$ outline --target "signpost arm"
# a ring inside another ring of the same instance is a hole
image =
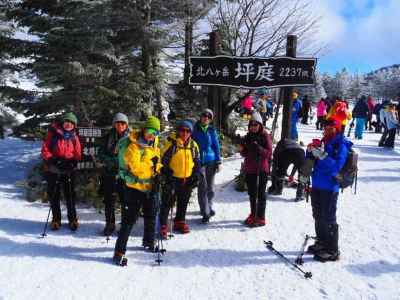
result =
[[[291,117],[292,105],[293,103],[291,97],[293,91],[293,87],[284,87],[286,88],[281,88],[280,93],[284,92],[283,93],[283,110],[282,123],[281,140],[286,138],[290,138],[291,126]],[[286,55],[289,57],[296,57],[297,41],[297,36],[293,35],[287,35]]]

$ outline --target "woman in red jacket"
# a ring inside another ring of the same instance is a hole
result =
[[[75,185],[73,173],[77,165],[77,161],[81,160],[81,147],[79,139],[75,131],[77,123],[77,117],[72,113],[68,113],[63,116],[61,124],[54,123],[50,127],[48,133],[41,150],[42,157],[46,162],[48,167],[47,178],[47,192],[50,199],[50,203],[53,217],[51,224],[51,230],[59,230],[61,226],[61,217],[60,200],[61,184],[63,187],[64,197],[66,201],[69,224],[69,228],[73,231],[77,230],[79,225],[76,213],[75,202],[75,196],[74,187]]]
[[[266,193],[267,177],[270,171],[269,164],[272,153],[272,142],[270,134],[265,130],[262,124],[262,118],[258,112],[254,112],[251,117],[248,127],[248,132],[241,145],[241,155],[245,158],[244,163],[244,168],[250,203],[250,214],[245,221],[245,225],[252,227],[264,226],[266,223],[265,219],[266,197]]]

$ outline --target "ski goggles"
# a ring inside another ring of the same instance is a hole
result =
[[[145,131],[145,133],[151,135],[155,136],[159,136],[159,131],[155,129],[151,128],[146,128]]]

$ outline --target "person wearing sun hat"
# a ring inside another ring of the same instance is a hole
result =
[[[118,153],[118,143],[123,139],[129,136],[130,129],[128,128],[129,122],[128,118],[125,114],[118,112],[120,113],[116,113],[112,121],[112,127],[109,131],[103,138],[101,147],[99,149],[98,160],[102,165],[102,173],[101,177],[104,207],[105,219],[106,223],[103,232],[104,236],[109,236],[115,231],[115,210],[116,196],[117,194],[120,202],[122,204],[124,183],[122,179],[117,176],[119,168]]]
[[[272,150],[272,140],[270,135],[264,128],[262,124],[262,118],[258,112],[253,112],[248,127],[248,133],[244,138],[240,146],[240,153],[244,158],[244,170],[250,203],[250,213],[244,222],[245,226],[252,227],[265,226],[266,222],[265,216],[266,202],[266,195],[267,177],[270,171],[269,162],[271,160]]]
[[[193,130],[193,124],[191,120],[185,119],[177,123],[176,131],[171,134],[167,139],[162,149],[162,157],[163,173],[165,180],[162,190],[162,200],[160,212],[161,234],[165,239],[168,234],[168,228],[167,223],[168,215],[175,201],[177,202],[177,211],[174,221],[173,230],[185,234],[190,232],[189,227],[185,220],[187,208],[192,191],[197,185],[201,166],[199,148],[197,144],[191,137]]]
[[[146,250],[150,251],[154,251],[155,228],[155,201],[150,197],[153,186],[154,177],[157,176],[161,169],[160,158],[160,149],[158,143],[158,137],[160,129],[160,122],[157,117],[149,116],[141,129],[131,131],[128,138],[130,142],[125,151],[124,156],[124,161],[127,167],[129,175],[124,178],[125,184],[121,217],[122,224],[118,236],[115,247],[114,257],[113,259],[116,264],[120,264],[125,255],[128,240],[133,226],[137,222],[141,208],[144,216],[144,222],[143,245]]]
[[[220,146],[217,132],[211,124],[213,117],[213,112],[209,109],[204,109],[200,116],[200,120],[195,124],[192,136],[197,143],[200,149],[201,168],[200,172],[198,192],[198,201],[202,217],[202,223],[207,224],[210,218],[214,216],[215,212],[213,208],[214,188],[214,180],[215,174],[219,171],[221,163]]]
[[[68,112],[61,117],[61,122],[55,122],[50,125],[46,138],[42,145],[41,153],[43,159],[46,163],[47,169],[47,193],[50,199],[51,210],[53,218],[49,227],[53,230],[59,230],[61,226],[61,216],[60,199],[61,187],[63,187],[63,192],[67,205],[67,212],[69,224],[69,228],[73,231],[77,230],[79,226],[75,205],[75,200],[76,196],[74,191],[75,179],[74,173],[76,169],[77,163],[82,157],[80,141],[76,133],[76,126],[78,122],[77,118],[74,113]]]

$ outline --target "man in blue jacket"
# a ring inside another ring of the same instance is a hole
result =
[[[291,115],[291,139],[296,141],[298,140],[298,136],[297,123],[300,117],[300,113],[302,109],[302,105],[300,100],[298,98],[298,94],[295,92],[294,91],[292,95],[293,103]]]
[[[312,183],[311,200],[313,216],[315,223],[316,243],[308,248],[308,252],[314,255],[314,259],[322,262],[338,260],[340,254],[338,244],[338,225],[336,219],[336,213],[339,190],[339,185],[335,178],[345,164],[352,143],[345,138],[341,132],[341,125],[339,121],[335,120],[328,120],[324,132],[322,141],[313,140],[313,143],[309,144],[307,148],[307,156],[315,159],[315,163],[312,175]]]
[[[212,207],[214,194],[214,180],[215,174],[219,171],[221,162],[220,151],[220,145],[217,133],[215,129],[210,124],[213,118],[213,113],[211,109],[206,109],[201,113],[200,121],[195,124],[192,137],[197,143],[200,149],[201,167],[198,191],[198,200],[200,208],[200,212],[203,217],[201,222],[205,224],[209,222],[210,217],[214,216],[215,212]]]

